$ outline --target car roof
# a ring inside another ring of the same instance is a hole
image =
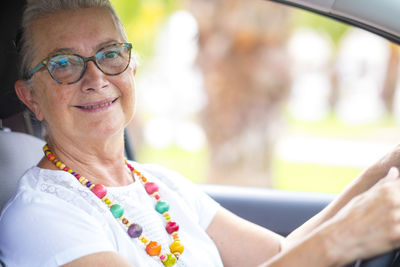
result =
[[[400,24],[397,17],[400,12],[400,1],[396,0],[297,0],[267,0],[304,9],[365,29],[381,36],[395,43],[400,43]],[[2,31],[2,38],[0,41],[0,78],[0,119],[4,119],[23,110],[23,106],[18,100],[14,92],[14,83],[17,78],[17,56],[15,47],[13,42],[20,26],[20,22],[23,8],[25,4],[26,0],[14,0],[1,4],[0,26]]]
[[[400,23],[398,23],[398,17],[400,13],[400,2],[397,0],[317,0],[268,0],[271,1],[276,2],[308,10],[340,21],[369,31],[381,36],[395,43],[400,44]]]

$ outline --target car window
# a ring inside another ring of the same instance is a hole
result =
[[[338,192],[367,166],[378,159],[398,142],[399,102],[399,46],[366,31],[304,11],[265,1],[257,1],[251,5],[243,1],[232,2],[192,1],[187,7],[176,6],[167,17],[154,41],[154,50],[143,58],[137,76],[137,116],[128,129],[138,161],[158,163],[180,172],[195,182],[268,187],[300,191]]]

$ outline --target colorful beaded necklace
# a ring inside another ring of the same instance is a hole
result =
[[[95,184],[91,182],[86,178],[75,172],[57,159],[46,144],[43,148],[46,157],[60,169],[69,173],[75,177],[81,184],[89,189],[108,206],[112,214],[116,219],[120,219],[123,224],[128,228],[127,233],[132,238],[137,238],[145,245],[145,249],[148,255],[159,257],[161,261],[166,267],[173,266],[177,261],[184,250],[184,247],[181,243],[178,236],[179,225],[175,222],[172,221],[169,213],[169,204],[162,200],[158,192],[158,187],[154,182],[149,182],[145,177],[125,160],[125,164],[129,168],[133,175],[139,177],[146,191],[149,195],[153,196],[156,201],[155,209],[159,213],[163,215],[166,221],[166,230],[172,237],[174,241],[170,244],[170,252],[172,253],[163,254],[159,243],[155,241],[150,241],[142,235],[143,229],[139,224],[129,222],[129,220],[123,216],[124,210],[122,206],[118,204],[114,204],[107,196],[107,190],[105,186],[101,184]]]

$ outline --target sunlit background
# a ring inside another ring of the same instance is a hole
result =
[[[359,174],[361,170],[378,159],[398,143],[400,130],[399,47],[367,32],[306,12],[266,1],[224,0],[215,1],[205,0],[170,1],[166,0],[115,0],[112,1],[126,28],[129,39],[133,43],[140,62],[137,74],[137,106],[136,117],[128,129],[137,162],[157,163],[179,172],[195,182],[270,187],[289,190],[314,191],[336,193]]]

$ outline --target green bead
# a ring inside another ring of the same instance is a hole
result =
[[[167,259],[166,257],[165,261],[163,261],[164,266],[168,267],[172,266],[177,262],[177,258],[172,254],[167,253],[169,254],[166,255]]]
[[[167,202],[161,201],[157,203],[155,207],[155,208],[157,211],[158,212],[161,214],[162,214],[167,211],[169,210],[169,204]]]
[[[124,214],[124,210],[123,207],[117,204],[114,204],[114,205],[110,207],[110,210],[112,214],[115,218],[119,218]]]

